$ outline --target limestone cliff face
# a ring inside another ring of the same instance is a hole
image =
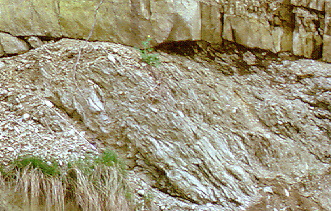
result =
[[[128,45],[137,46],[149,35],[154,38],[156,43],[168,41],[189,40],[198,40],[202,39],[202,34],[209,34],[205,36],[208,41],[219,42],[220,38],[219,12],[216,6],[214,10],[210,5],[202,6],[206,16],[201,18],[200,2],[195,0],[181,1],[174,1],[170,0],[160,1],[139,0],[127,1],[118,0],[110,1],[101,1],[97,0],[89,1],[54,0],[40,1],[20,1],[4,0],[0,2],[1,7],[0,22],[0,31],[7,32],[15,36],[31,36],[66,37],[82,39],[87,39],[92,29],[93,33],[89,40],[109,41],[122,43]],[[209,27],[214,26],[214,30]]]
[[[296,55],[314,59],[322,58],[326,61],[331,61],[331,31],[330,22],[331,4],[329,0],[276,0],[272,1],[264,0],[254,0],[250,1],[242,0],[192,0],[178,1],[166,0],[162,1],[154,0],[139,0],[125,1],[119,0],[109,1],[95,0],[91,1],[53,0],[16,1],[10,0],[1,0],[0,31],[8,33],[13,36],[28,37],[32,36],[57,38],[64,37],[114,42],[132,46],[140,46],[142,41],[149,35],[154,39],[152,44],[158,44],[166,42],[188,40],[202,40],[214,43],[221,43],[223,39],[235,42],[251,48],[259,48],[272,51],[276,53],[286,51],[292,52]],[[20,53],[22,49],[5,51],[0,49],[0,55],[9,54],[13,52]],[[6,49],[7,43],[2,43]]]
[[[248,1],[237,1],[232,5],[226,6],[224,23],[225,25],[223,33],[223,38],[234,41],[249,47],[255,47],[270,50],[274,52],[287,51],[291,51],[296,55],[311,58],[320,58],[323,53],[323,57],[326,61],[330,61],[329,53],[331,48],[330,46],[328,33],[330,14],[330,1],[326,1],[322,0],[318,1],[300,1],[302,0],[282,1]]]

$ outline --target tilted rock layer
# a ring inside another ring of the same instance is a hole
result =
[[[55,132],[61,133],[77,127],[84,131],[76,140],[69,135],[65,147],[71,143],[76,147],[70,151],[77,154],[76,149],[91,149],[86,141],[113,147],[128,161],[131,175],[143,190],[137,189],[138,194],[148,197],[145,187],[154,195],[157,206],[162,210],[257,210],[259,206],[266,210],[273,208],[280,210],[286,207],[296,210],[298,206],[313,210],[329,210],[331,206],[330,168],[331,158],[330,142],[331,126],[331,97],[330,64],[309,60],[290,61],[274,58],[268,53],[243,49],[216,49],[203,42],[194,45],[186,41],[185,46],[191,46],[192,52],[203,51],[190,57],[160,53],[161,64],[157,67],[143,63],[136,49],[114,43],[90,42],[63,39],[56,43],[48,44],[13,59],[7,58],[1,60],[2,73],[11,72],[10,68],[16,68],[12,73],[24,78],[33,85],[24,87],[35,91],[21,99],[37,98],[36,102],[11,106],[27,116],[17,122],[33,120],[30,124],[41,124]],[[58,114],[51,115],[47,112],[38,112],[38,101],[47,102],[67,121],[63,122]],[[4,101],[3,106],[6,111],[6,106],[17,98],[3,90]],[[40,141],[47,143],[52,142],[42,135]],[[23,145],[14,150],[27,152]],[[181,50],[178,46],[171,46],[171,49]],[[83,137],[82,144],[75,144]],[[191,49],[184,49],[185,54]],[[4,126],[3,131],[10,130]]]
[[[134,0],[130,1],[116,0],[109,1],[97,0],[86,1],[76,0],[33,0],[29,1],[11,0],[0,0],[0,31],[8,33],[13,36],[22,38],[32,36],[54,38],[64,37],[114,42],[132,46],[141,46],[141,42],[149,35],[153,38],[154,45],[166,42],[188,40],[202,40],[214,43],[221,43],[223,39],[235,42],[251,48],[259,48],[271,51],[276,53],[286,51],[291,52],[298,56],[317,59],[322,58],[326,61],[331,62],[331,2],[327,0],[227,0],[186,0],[182,1],[164,0]],[[0,56],[2,55],[22,52],[22,47],[12,47],[8,50],[7,44],[1,40],[4,50],[0,46]],[[13,42],[20,46],[21,42]]]

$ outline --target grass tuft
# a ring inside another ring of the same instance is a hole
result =
[[[107,210],[121,210],[125,211],[133,210],[133,204],[130,198],[126,197],[130,191],[125,179],[124,166],[120,167],[121,162],[115,153],[108,150],[96,157],[69,163],[64,169],[54,162],[47,162],[40,158],[31,156],[27,157],[21,157],[12,162],[8,168],[1,168],[0,175],[0,207],[16,206],[15,210],[50,210],[54,211],[67,210],[100,211]]]
[[[52,176],[56,176],[60,174],[59,166],[54,162],[50,162],[48,163],[40,158],[33,156],[23,156],[25,157],[20,157],[16,160],[14,161],[12,165],[19,169],[29,168],[30,167],[34,169],[38,169],[45,175]]]
[[[123,164],[119,159],[117,155],[114,151],[108,149],[103,152],[103,153],[96,157],[94,161],[95,161],[96,164],[102,164],[106,166],[113,166],[120,165],[122,168]]]

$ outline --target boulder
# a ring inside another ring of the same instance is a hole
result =
[[[55,0],[33,0],[29,1],[11,0],[0,0],[1,11],[0,16],[0,31],[7,32],[14,36],[32,36],[30,35],[38,36],[61,37],[62,35],[61,28],[59,24],[59,1]]]
[[[43,46],[43,43],[41,39],[37,37],[33,36],[32,36],[28,38],[27,37],[27,42],[29,43],[32,48],[36,48],[41,46],[42,44]]]
[[[11,35],[6,33],[1,33],[0,31],[0,43],[2,46],[4,54],[18,54],[23,53],[29,50],[29,46],[25,41]],[[1,50],[0,48],[0,52],[1,54]]]

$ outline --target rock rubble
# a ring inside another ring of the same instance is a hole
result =
[[[175,43],[163,46],[164,52],[158,52],[162,63],[157,67],[148,65],[141,61],[139,50],[118,44],[102,42],[89,42],[67,39],[63,39],[58,42],[47,44],[19,56],[0,59],[2,85],[0,91],[2,118],[0,129],[2,138],[1,146],[4,162],[22,153],[37,153],[48,158],[54,157],[62,161],[94,153],[105,146],[113,148],[127,161],[131,183],[135,193],[142,201],[154,196],[146,210],[236,210],[301,209],[329,210],[330,206],[328,195],[331,191],[329,185],[319,186],[330,182],[330,105],[330,64],[311,60],[291,58],[284,60],[267,51],[253,50],[231,44],[223,46],[211,45],[205,42],[193,42]]]

